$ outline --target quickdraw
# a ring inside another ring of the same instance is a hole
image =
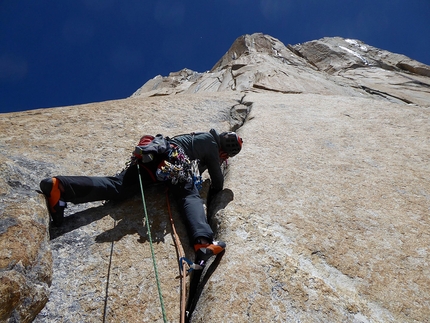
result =
[[[182,265],[184,261],[188,266],[187,275],[192,271],[195,270],[203,270],[206,262],[202,261],[199,264],[195,263],[194,263],[190,260],[184,257],[181,257],[179,260],[179,264],[181,269],[181,273],[183,277],[183,269],[182,271],[183,266]]]

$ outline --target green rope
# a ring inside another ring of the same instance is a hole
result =
[[[144,210],[146,221],[150,246],[152,257],[155,274],[156,278],[159,297],[162,311],[163,318],[164,322],[167,322],[166,314],[162,295],[161,290],[160,281],[159,279],[155,256],[150,229],[149,221],[144,195],[142,180],[138,161],[137,163],[137,167],[139,176],[139,181],[141,190],[142,200]]]

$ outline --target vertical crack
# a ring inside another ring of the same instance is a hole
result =
[[[244,94],[238,102],[238,104],[234,105],[230,110],[230,121],[231,131],[235,131],[241,127],[242,127],[246,120],[252,108],[253,102],[247,101],[245,100],[246,94]]]

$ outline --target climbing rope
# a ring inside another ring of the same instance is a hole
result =
[[[109,259],[109,263],[108,268],[106,285],[105,292],[104,308],[103,313],[103,323],[107,322],[106,321],[107,315],[107,307],[109,291],[110,276],[112,263],[113,254],[114,246],[114,241],[111,242],[111,247]],[[116,220],[114,220],[114,229],[116,225]]]
[[[184,251],[178,235],[176,229],[172,215],[169,198],[168,191],[166,189],[166,198],[169,216],[172,229],[172,233],[174,240],[179,261],[180,270],[181,288],[180,314],[180,322],[185,323],[186,313],[186,268],[188,264],[185,260],[185,253]]]
[[[162,295],[160,282],[158,272],[153,245],[152,240],[149,222],[145,200],[143,187],[142,180],[140,172],[139,163],[136,163],[139,177],[140,189],[141,189],[142,201],[145,215],[149,241],[153,263],[154,270],[156,279],[159,297],[162,313],[164,322],[166,323],[167,321],[163,298]]]

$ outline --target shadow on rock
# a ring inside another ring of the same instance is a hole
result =
[[[109,215],[113,220],[113,226],[96,236],[95,241],[98,243],[112,242],[121,240],[124,236],[139,233],[139,238],[138,242],[143,243],[148,241],[148,232],[146,224],[144,211],[141,198],[136,196],[124,201],[110,201],[103,205],[82,210],[65,217],[63,224],[59,227],[50,227],[50,236],[51,240],[59,237],[67,233],[88,225],[94,222],[98,221]],[[150,223],[152,238],[153,242],[164,242],[164,236],[170,232],[165,213],[162,205],[157,205],[164,202],[157,194],[148,196],[148,216]],[[84,205],[72,206],[80,208],[86,207]]]
[[[146,223],[144,211],[142,207],[142,202],[139,198],[134,200],[126,201],[117,206],[116,209],[109,214],[115,221],[114,227],[100,234],[96,237],[95,241],[99,243],[118,241],[127,235],[131,235],[137,233],[139,236],[138,243],[144,243],[149,241],[148,234],[148,229]],[[168,225],[166,216],[163,212],[163,210],[156,209],[149,212],[148,216],[150,223],[151,237],[153,242],[164,242],[165,235],[170,233],[170,229]]]
[[[112,210],[112,208],[101,205],[103,206],[94,207],[81,211],[77,212],[65,217],[61,226],[57,227],[52,226],[49,228],[51,240],[55,239],[67,233],[89,224],[93,222],[97,221],[110,214]]]
[[[232,190],[228,189],[224,189],[216,195],[213,199],[210,204],[207,212],[208,222],[210,223],[212,222],[214,217],[218,212],[226,207],[234,198],[234,194]]]

